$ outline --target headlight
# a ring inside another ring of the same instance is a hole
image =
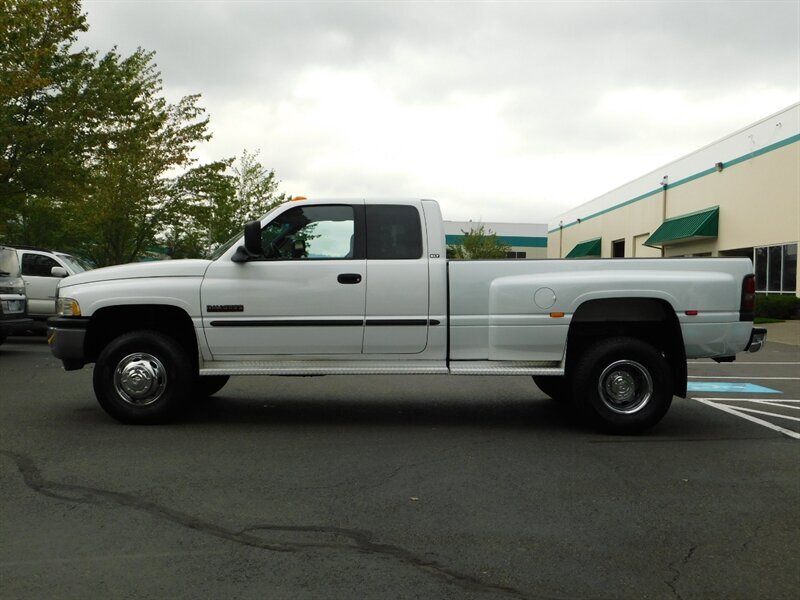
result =
[[[81,316],[81,310],[77,300],[70,298],[57,298],[57,314],[60,316]]]

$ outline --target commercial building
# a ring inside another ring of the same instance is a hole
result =
[[[541,258],[547,258],[548,230],[546,223],[498,223],[444,221],[444,226],[446,237],[446,241],[448,245],[458,244],[464,234],[483,226],[485,234],[496,234],[498,239],[510,246],[510,250],[507,254],[508,258],[528,259]]]
[[[798,103],[556,217],[548,226],[548,258],[635,257],[748,256],[754,261],[758,292],[798,294],[797,254],[800,237],[800,107]]]

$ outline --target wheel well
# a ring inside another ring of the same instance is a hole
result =
[[[102,350],[110,341],[127,332],[138,330],[154,330],[173,338],[188,352],[193,365],[197,366],[197,340],[192,320],[184,310],[173,306],[163,305],[127,305],[100,309],[92,316],[85,341],[85,352],[89,362],[95,361]]]
[[[567,343],[567,361],[566,368],[568,373],[583,351],[599,339],[621,336],[639,339],[653,346],[663,352],[673,372],[674,394],[682,397],[686,397],[687,377],[687,369],[685,351],[680,324],[672,307],[663,300],[647,298],[611,298],[607,299],[591,300],[580,305],[571,320]]]

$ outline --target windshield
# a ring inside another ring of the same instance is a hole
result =
[[[209,255],[210,260],[215,260],[219,258],[242,237],[242,232],[238,232],[227,241],[221,245]]]
[[[16,252],[14,249],[2,247],[4,248],[0,248],[0,276],[6,277],[11,276],[16,278],[19,274],[19,264]]]
[[[239,240],[244,236],[241,229],[224,243],[215,249],[208,257],[211,260],[217,260]],[[267,217],[280,208],[284,204],[278,204],[268,211],[260,220],[263,221],[263,219]]]
[[[64,254],[59,253],[58,256],[70,269],[75,274],[83,272],[92,269],[92,267],[82,260],[70,255]]]

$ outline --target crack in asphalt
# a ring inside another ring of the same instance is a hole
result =
[[[752,544],[755,540],[759,534],[763,526],[758,524],[754,529],[750,535],[744,541],[741,546],[741,551],[749,551]]]
[[[669,569],[675,574],[671,579],[665,582],[677,599],[682,600],[682,597],[677,590],[677,583],[681,576],[680,568],[688,564],[696,550],[698,549],[699,545],[694,545],[689,549],[687,553],[680,562],[680,564],[676,566],[676,562],[669,563]]]
[[[11,459],[15,464],[26,486],[37,493],[55,499],[83,504],[121,506],[144,512],[186,528],[242,545],[267,551],[289,553],[298,551],[323,549],[352,551],[391,558],[414,568],[426,574],[467,590],[522,599],[539,600],[555,600],[555,597],[533,596],[510,586],[487,582],[471,575],[459,572],[436,561],[424,558],[400,546],[374,542],[369,531],[322,526],[291,526],[268,524],[255,525],[236,531],[131,494],[79,485],[54,482],[45,479],[31,457],[10,451],[0,450],[1,454]],[[275,543],[253,534],[259,532],[299,534],[306,533],[329,536],[331,541],[319,541]]]

